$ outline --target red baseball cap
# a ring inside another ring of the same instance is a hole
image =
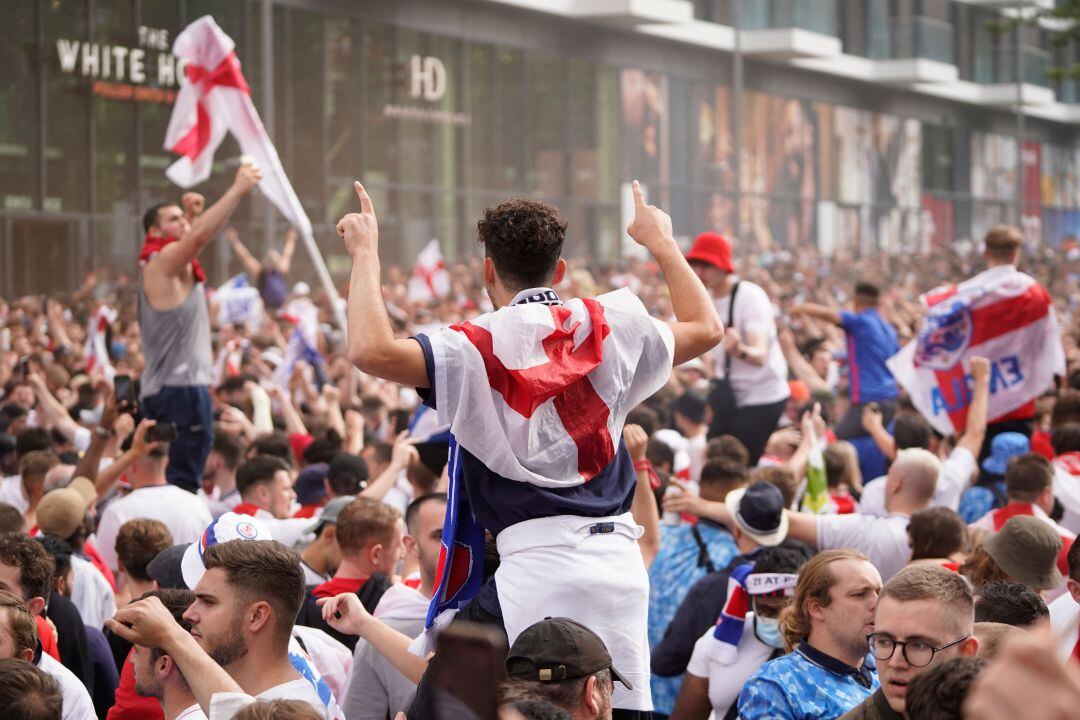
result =
[[[718,233],[710,232],[705,232],[698,235],[686,257],[687,261],[698,261],[710,264],[727,273],[734,273],[734,268],[731,257],[732,255],[730,243]]]

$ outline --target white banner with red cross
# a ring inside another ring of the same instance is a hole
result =
[[[897,381],[910,395],[914,405],[938,432],[945,435],[963,432],[973,391],[968,358],[975,356],[988,357],[991,368],[988,416],[991,420],[1000,419],[1025,405],[1052,386],[1055,376],[1065,373],[1065,358],[1051,297],[1033,278],[1013,269],[1002,268],[927,294],[923,299],[928,308],[923,328],[916,339],[909,343],[887,363]]]

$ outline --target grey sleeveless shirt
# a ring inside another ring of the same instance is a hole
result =
[[[196,283],[180,305],[168,311],[154,310],[147,300],[141,279],[138,290],[138,318],[146,367],[141,377],[140,398],[156,395],[165,386],[209,386],[213,381],[212,350],[208,306],[203,283]]]

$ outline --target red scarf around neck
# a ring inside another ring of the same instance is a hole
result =
[[[139,260],[139,266],[144,267],[151,260],[167,245],[177,241],[179,238],[165,237],[158,237],[147,234],[144,241],[144,245],[140,253]],[[197,282],[206,282],[206,275],[198,259],[192,259],[191,265],[194,276]]]

